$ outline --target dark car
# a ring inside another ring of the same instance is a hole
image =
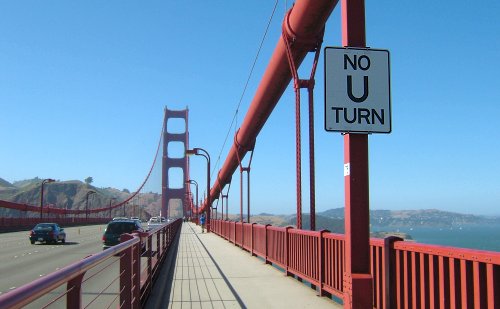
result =
[[[103,235],[102,239],[103,243],[103,250],[116,245],[120,243],[120,236],[125,233],[131,233],[135,231],[144,232],[144,230],[139,222],[135,220],[128,220],[123,219],[119,220],[114,220],[108,223]]]
[[[35,242],[58,243],[56,242],[60,241],[65,244],[66,238],[66,234],[63,229],[58,224],[54,223],[39,223],[30,231],[29,237],[31,244],[35,244]]]

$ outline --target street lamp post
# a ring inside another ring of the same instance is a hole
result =
[[[201,148],[195,148],[191,149],[187,149],[186,151],[186,155],[199,155],[204,157],[207,161],[207,198],[206,198],[208,210],[207,208],[207,233],[209,233],[211,224],[210,223],[211,202],[210,193],[210,157],[209,153],[205,150]]]
[[[198,216],[199,216],[198,212],[199,208],[198,209],[199,204],[198,195],[198,184],[195,180],[189,179],[191,180],[186,181],[186,184],[195,184],[196,189],[195,194],[196,192],[196,222],[198,225]]]
[[[110,199],[109,210],[109,216],[111,220],[112,217],[111,210],[112,202],[116,200],[116,198],[112,198]]]
[[[96,192],[91,190],[87,192],[86,197],[86,222],[88,219],[88,214],[89,216],[88,209],[88,201],[89,195],[97,193]]]
[[[43,218],[43,204],[44,188],[44,184],[47,183],[55,182],[55,180],[53,179],[44,179],[41,184],[40,204],[40,220],[44,219]]]
[[[193,193],[191,192],[185,192],[185,207],[184,205],[183,210],[184,220],[186,217],[190,217],[190,209],[192,208],[191,206],[193,203],[192,198],[193,200]]]

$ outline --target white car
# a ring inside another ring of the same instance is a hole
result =
[[[151,230],[164,225],[165,223],[165,221],[162,222],[162,219],[159,217],[151,217],[147,224],[148,225],[148,229]]]

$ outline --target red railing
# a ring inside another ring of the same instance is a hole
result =
[[[28,305],[39,308],[44,308],[52,306],[70,308],[85,308],[90,305],[102,308],[116,307],[123,308],[140,308],[145,302],[151,291],[153,284],[159,273],[160,267],[180,228],[182,221],[179,219],[149,233],[123,234],[121,239],[122,243],[101,252],[97,253],[23,286],[17,288],[0,296],[0,308],[21,308]],[[94,278],[102,273],[108,273],[110,276]],[[146,246],[141,255],[144,242]]]
[[[371,261],[371,272],[373,279],[373,308],[500,308],[500,253],[451,247],[419,244],[414,242],[406,242],[396,237],[389,237],[385,239],[370,239]],[[266,263],[271,263],[283,268],[287,275],[293,275],[314,285],[320,295],[330,294],[342,299],[344,295],[343,287],[344,263],[344,235],[320,231],[297,230],[290,227],[282,227],[217,220],[213,220],[212,231],[255,255],[263,258]]]

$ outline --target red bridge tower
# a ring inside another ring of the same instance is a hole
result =
[[[162,216],[170,217],[170,210],[176,206],[183,210],[183,215],[186,215],[185,195],[186,197],[186,182],[189,178],[187,174],[188,168],[188,162],[185,153],[188,148],[188,108],[176,111],[165,108],[165,125],[163,135],[162,179],[162,209],[161,207]]]

